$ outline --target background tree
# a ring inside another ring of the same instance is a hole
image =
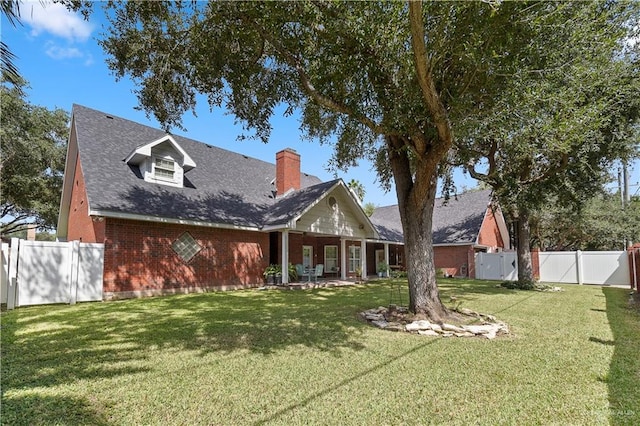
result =
[[[362,204],[363,200],[364,202],[365,191],[364,187],[361,182],[357,181],[359,180],[352,179],[347,183],[347,185],[353,192],[358,198],[359,202]]]
[[[370,217],[374,212],[376,208],[376,206],[374,203],[368,202],[364,204],[363,209],[366,215]]]
[[[507,71],[492,66],[497,58],[525,74],[538,64],[518,52],[530,53],[531,37],[536,37],[537,56],[555,51],[554,39],[547,34],[547,21],[555,22],[554,9],[562,7],[557,3],[489,2],[213,2],[209,3],[131,2],[110,4],[111,26],[101,44],[109,57],[108,63],[118,79],[130,75],[140,88],[137,92],[141,107],[166,126],[180,126],[183,113],[195,107],[197,93],[206,94],[211,107],[224,106],[266,143],[271,129],[269,119],[280,103],[288,104],[288,113],[300,110],[302,128],[308,136],[325,142],[337,135],[332,165],[345,169],[364,156],[375,160],[382,183],[394,180],[405,240],[411,310],[438,321],[449,315],[439,297],[433,260],[432,216],[440,165],[454,145],[453,124],[479,112],[479,106],[501,90]],[[511,55],[517,56],[522,62],[513,61]]]
[[[575,209],[562,206],[552,201],[543,209],[532,217],[531,223],[532,233],[532,240],[544,250],[554,251],[573,250],[624,250],[626,238],[636,242],[640,241],[640,198],[632,197],[630,204],[623,208],[620,195],[606,192],[602,192],[587,201],[581,209]]]
[[[533,285],[533,271],[530,252],[530,220],[553,200],[568,211],[576,210],[601,188],[611,165],[616,159],[629,157],[637,145],[634,135],[638,118],[638,95],[640,91],[635,53],[624,51],[624,40],[629,37],[630,22],[638,22],[637,3],[578,3],[546,4],[543,8],[551,17],[543,28],[538,25],[539,15],[533,14],[519,18],[530,23],[531,45],[519,51],[508,49],[510,57],[496,59],[496,72],[507,74],[501,91],[492,91],[494,97],[479,105],[480,113],[466,117],[459,128],[460,141],[458,154],[467,164],[467,169],[472,176],[490,185],[504,210],[517,225],[518,279],[521,286],[528,288]],[[521,68],[521,61],[529,62],[531,67]],[[543,33],[548,35],[546,41],[539,36]]]
[[[0,222],[0,234],[5,235],[24,228],[27,222],[36,224],[41,230],[53,228],[56,224],[60,200],[68,131],[68,113],[60,109],[52,110],[42,107],[32,105],[24,99],[24,92],[21,86],[11,86],[4,82],[0,87],[2,110],[0,118],[0,176],[2,189],[0,196],[1,217]]]

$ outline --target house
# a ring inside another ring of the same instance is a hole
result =
[[[475,278],[475,252],[499,252],[509,248],[509,236],[504,217],[498,205],[491,202],[491,190],[476,190],[463,193],[449,199],[439,198],[435,200],[433,219],[433,237],[435,266],[445,275]],[[402,266],[402,253],[403,234],[398,205],[377,208],[370,218],[382,240],[373,244],[369,252],[376,253],[377,260],[381,259],[383,249],[385,244],[393,245],[389,251],[390,257],[387,263],[393,268]]]
[[[115,298],[214,289],[234,289],[260,285],[263,281],[263,272],[269,264],[302,264],[309,268],[322,263],[325,275],[345,278],[356,273],[366,274],[367,239],[379,240],[378,233],[350,190],[341,179],[326,182],[300,171],[301,157],[290,148],[277,152],[275,165],[146,126],[83,106],[73,105],[72,116],[58,226],[58,240],[104,243],[103,293],[105,298]]]
[[[356,197],[340,178],[323,183],[318,177],[301,172],[301,156],[289,148],[276,153],[275,164],[235,153],[79,105],[73,105],[58,227],[58,240],[104,243],[103,295],[104,299],[219,289],[235,289],[262,285],[263,272],[268,265],[302,264],[306,268],[323,265],[323,276],[339,278],[374,275],[380,261],[393,268],[404,268],[404,248],[397,206],[380,208],[370,219],[363,211]],[[442,220],[436,219],[436,262],[453,275],[472,274],[472,254],[478,250],[494,251],[506,246],[506,228],[499,210],[488,208],[488,192],[463,194],[448,204],[436,206],[436,216],[442,213]]]

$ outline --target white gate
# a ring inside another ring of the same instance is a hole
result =
[[[476,278],[490,280],[505,280],[512,281],[517,280],[517,261],[515,252],[487,253],[480,252],[475,255]]]
[[[9,310],[16,306],[22,306],[55,303],[75,303],[79,301],[97,301],[102,300],[104,244],[97,244],[81,243],[77,241],[63,243],[57,242],[31,241],[13,239],[9,252],[9,260],[7,294],[7,306]],[[5,250],[3,246],[3,258]]]

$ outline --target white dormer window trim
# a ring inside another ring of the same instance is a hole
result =
[[[165,136],[152,142],[136,147],[124,160],[127,164],[139,167],[145,181],[179,187],[184,186],[184,173],[196,167],[195,162],[175,140],[170,134]],[[165,148],[159,149],[160,144],[165,144]],[[167,147],[169,147],[169,152],[167,152]]]
[[[152,172],[155,179],[164,181],[175,182],[176,168],[176,162],[172,158],[168,157],[153,156],[152,168]]]

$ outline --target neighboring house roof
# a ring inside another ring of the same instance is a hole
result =
[[[476,244],[487,209],[491,202],[491,190],[480,190],[466,192],[456,196],[452,196],[447,202],[443,197],[435,200],[433,219],[433,244]],[[392,205],[377,208],[370,218],[382,239],[394,242],[404,242],[403,232],[398,205]]]
[[[286,228],[331,191],[341,186],[346,194],[350,192],[341,179],[323,182],[317,177],[300,172],[300,189],[276,197],[275,189],[276,165],[177,135],[168,136],[164,131],[79,105],[73,105],[71,133],[77,142],[77,150],[73,146],[73,155],[79,155],[86,189],[90,215],[132,218],[143,216],[152,220],[177,220],[183,223],[198,223],[260,229],[266,226],[273,228],[281,226]],[[183,186],[170,186],[146,181],[137,164],[150,155],[150,147],[166,140],[185,157]],[[373,235],[375,230],[355,199],[351,208],[356,211]],[[63,234],[66,227],[63,216],[69,196],[63,193],[61,215]],[[76,162],[74,158],[67,161],[67,168]]]

